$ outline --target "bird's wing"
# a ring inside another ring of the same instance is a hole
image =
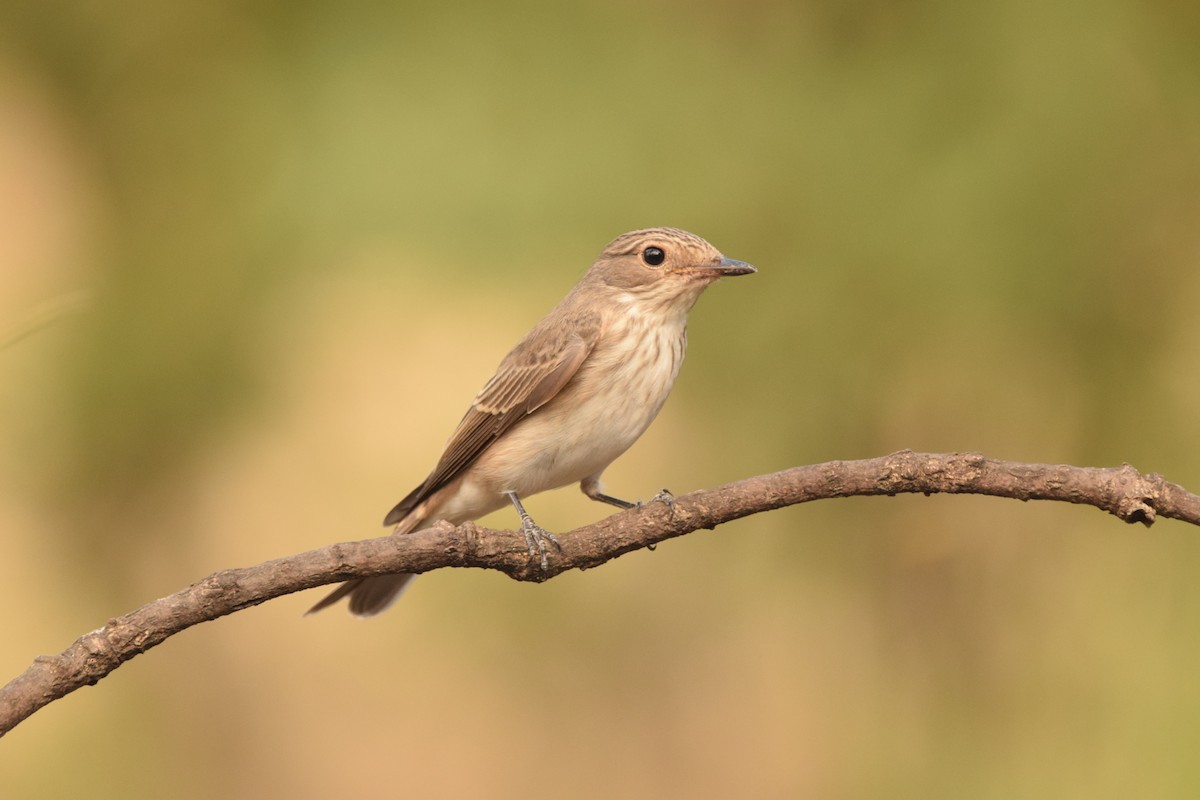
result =
[[[385,519],[385,526],[397,523],[421,502],[456,478],[507,430],[556,396],[575,374],[591,352],[599,332],[599,320],[588,318],[569,326],[555,326],[555,330],[539,326],[503,360],[497,371],[479,393],[451,437],[441,458],[428,478],[395,507]]]

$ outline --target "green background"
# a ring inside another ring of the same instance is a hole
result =
[[[630,228],[669,224],[695,231],[760,273],[710,288],[692,314],[689,360],[659,421],[605,476],[618,497],[687,491],[794,465],[913,449],[1098,466],[1127,463],[1200,488],[1200,6],[1164,0],[640,3],[8,2],[0,20],[0,328],[11,342],[0,350],[0,679],[119,614],[214,571],[378,533],[382,514],[424,476],[465,407],[501,356],[572,284],[607,240]],[[1195,530],[1165,520],[1148,533],[1087,508],[971,497],[843,499],[761,515],[537,587],[470,570],[428,575],[384,618],[300,617],[319,592],[282,599],[187,632],[32,717],[0,742],[0,785],[6,798],[113,797],[1194,797],[1200,794],[1200,547]],[[563,532],[608,513],[570,488],[528,503],[545,527]],[[38,314],[53,322],[12,342]]]

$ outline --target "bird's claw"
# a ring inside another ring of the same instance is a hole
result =
[[[657,494],[648,503],[660,502],[664,503],[673,513],[675,499],[673,494],[667,488],[661,488]],[[652,552],[656,550],[657,544],[647,544],[646,549]],[[639,508],[643,504],[639,501]]]
[[[630,507],[640,509],[654,502],[661,502],[673,508],[675,497],[667,488],[661,488],[659,492],[648,501],[643,501],[639,499],[636,503],[630,504]]]
[[[530,558],[539,558],[542,571],[548,569],[548,562],[546,544],[548,540],[560,553],[563,549],[555,536],[534,523],[531,517],[525,515],[522,519],[522,532],[525,538]]]

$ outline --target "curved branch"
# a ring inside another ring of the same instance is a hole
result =
[[[980,494],[1024,500],[1055,500],[1094,506],[1131,523],[1151,524],[1160,516],[1200,525],[1200,498],[1154,474],[1143,475],[1127,464],[1119,468],[1087,468],[999,461],[976,454],[929,454],[904,451],[884,457],[798,467],[680,496],[671,502],[654,502],[609,517],[561,536],[562,552],[551,551],[549,566],[544,572],[528,557],[524,537],[518,532],[485,529],[470,522],[457,527],[444,523],[416,533],[337,544],[249,567],[219,571],[182,590],[152,602],[83,636],[59,655],[38,657],[25,672],[0,689],[0,737],[41,707],[83,686],[94,684],[123,663],[185,629],[290,593],[353,578],[404,572],[419,573],[445,567],[473,567],[499,570],[518,580],[541,582],[572,568],[586,569],[664,540],[768,510],[825,498],[912,493]]]

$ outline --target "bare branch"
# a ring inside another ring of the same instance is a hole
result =
[[[771,509],[827,498],[908,493],[980,494],[1024,500],[1055,500],[1094,506],[1131,523],[1151,524],[1160,516],[1200,525],[1200,498],[1154,474],[1144,475],[1128,465],[1117,468],[1086,468],[998,461],[978,454],[927,454],[904,451],[884,457],[798,467],[680,496],[670,503],[653,502],[561,535],[562,552],[551,551],[549,568],[544,572],[528,557],[524,538],[519,532],[491,530],[468,523],[458,527],[444,523],[418,533],[337,544],[245,568],[224,570],[118,618],[83,636],[59,655],[40,657],[23,673],[0,690],[0,736],[45,705],[85,685],[94,684],[123,663],[185,629],[283,595],[352,578],[403,572],[418,573],[445,567],[471,567],[499,570],[518,580],[541,582],[572,568],[586,569],[658,542]]]

